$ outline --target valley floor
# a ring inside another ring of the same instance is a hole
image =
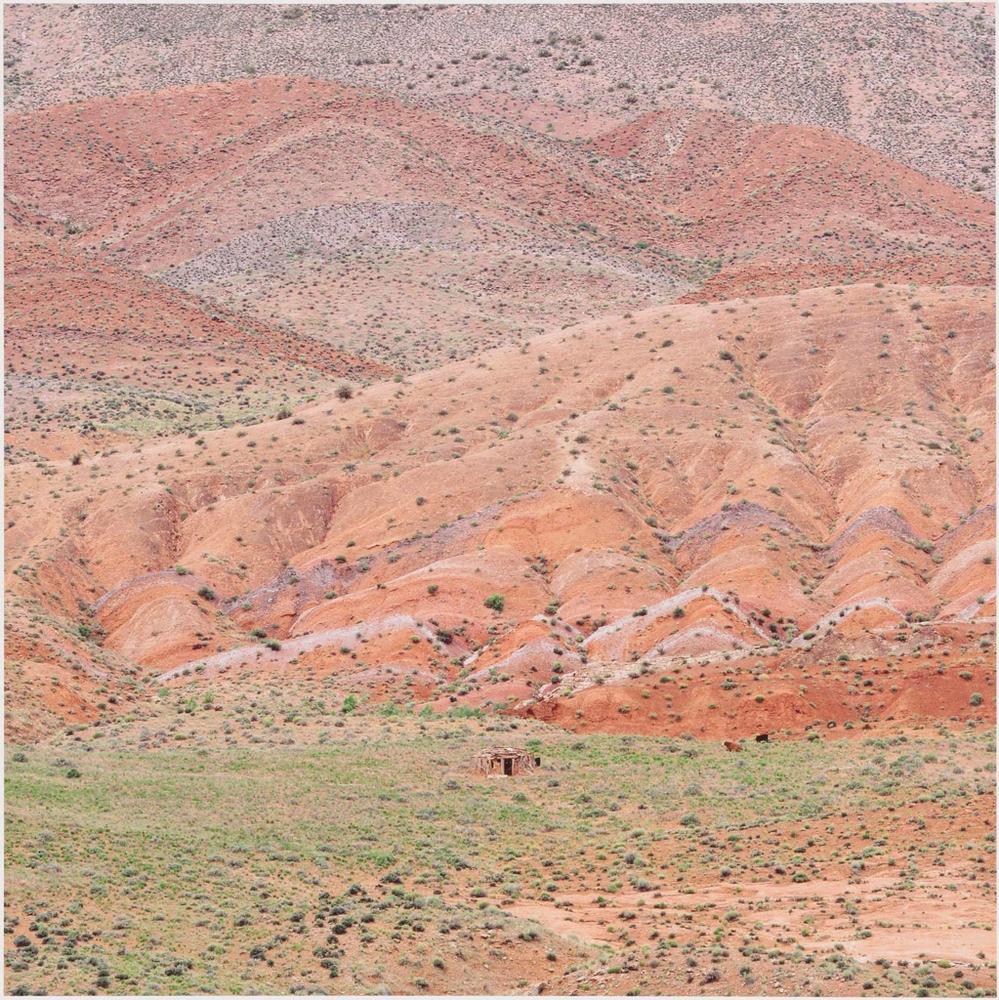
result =
[[[536,721],[438,714],[389,705],[370,715],[325,701],[304,686],[261,684],[255,687],[163,689],[148,715],[72,729],[39,745],[6,749],[6,990],[15,993],[405,993],[990,995],[995,993],[994,735],[976,724],[935,723],[901,732],[747,745],[743,753],[726,753],[720,743],[678,738],[571,734]],[[512,778],[475,776],[468,765],[477,749],[495,744],[528,746],[543,759],[539,771]]]

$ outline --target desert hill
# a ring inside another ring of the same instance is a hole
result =
[[[992,191],[994,107],[987,84],[994,71],[993,8],[982,4],[888,4],[871,9],[847,5],[779,6],[689,5],[574,8],[395,5],[339,7],[215,5],[209,8],[13,6],[5,18],[5,77],[8,106],[20,112],[73,101],[259,76],[310,76],[389,93],[411,104],[445,108],[450,116],[458,106],[520,108],[519,119],[569,136],[586,134],[594,117],[624,121],[677,100],[701,110],[720,110],[762,122],[796,124],[830,129],[929,175],[970,190]]]
[[[464,355],[519,333],[676,296],[704,266],[696,260],[643,259],[633,246],[647,230],[645,207],[618,178],[602,179],[555,141],[513,140],[392,99],[319,81],[270,78],[69,105],[9,119],[8,187],[21,203],[80,230],[74,242],[187,289],[254,312],[263,322],[280,324],[397,365],[424,365]],[[70,173],[47,166],[66,159],[76,165]],[[595,239],[581,224],[600,230]]]
[[[23,734],[142,702],[148,685],[281,672],[327,677],[358,697],[540,715],[568,726],[676,733],[752,729],[766,713],[790,727],[914,715],[982,714],[942,661],[982,664],[994,617],[991,356],[994,215],[983,148],[993,112],[976,82],[990,58],[987,8],[882,7],[860,19],[853,8],[690,8],[569,11],[557,32],[546,9],[386,8],[216,8],[206,11],[14,8],[6,20],[8,590],[13,724]],[[858,659],[884,672],[868,692],[847,666]],[[75,38],[88,59],[49,61]],[[772,676],[760,703],[742,687]],[[884,89],[891,66],[907,86]],[[625,63],[624,41],[644,55]]]
[[[68,457],[95,452],[123,441],[197,431],[231,423],[256,422],[290,406],[334,391],[339,379],[366,380],[386,377],[386,367],[351,356],[327,344],[265,326],[75,248],[51,232],[58,227],[8,206],[5,233],[6,442],[9,461]]]
[[[844,281],[913,281],[923,284],[991,284],[994,210],[987,200],[930,178],[824,129],[745,122],[725,112],[698,113],[682,106],[599,128],[584,140],[566,142],[487,113],[457,118],[385,95],[315,80],[264,78],[83,101],[7,117],[7,187],[20,209],[63,223],[68,243],[287,331],[404,370],[423,368],[579,321],[680,298],[692,301],[772,294]]]
[[[992,616],[993,426],[991,394],[965,373],[988,369],[993,315],[988,290],[854,285],[760,299],[668,306],[570,328],[397,381],[376,382],[353,396],[303,405],[289,418],[70,461],[11,467],[8,488],[8,585],[21,607],[64,632],[89,633],[82,649],[137,665],[138,684],[249,671],[335,677],[342,690],[376,701],[390,698],[509,709],[560,718],[597,699],[631,702],[649,673],[708,669],[715,676],[784,670],[763,694],[789,703],[779,717],[790,726],[901,714],[920,685],[929,685],[925,703],[946,714],[991,711],[990,703],[972,708],[951,670],[972,661],[985,672]],[[843,679],[814,682],[822,696],[798,690],[816,659],[851,677],[857,660],[916,674],[918,685],[886,680],[881,702],[855,702],[838,692]],[[701,725],[755,727],[759,721],[741,681],[716,698],[700,685]],[[686,732],[690,716],[658,702],[639,713],[582,712],[594,725]],[[710,700],[734,701],[711,724]]]

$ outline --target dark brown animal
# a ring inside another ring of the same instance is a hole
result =
[[[726,740],[723,745],[726,750],[730,752],[742,752],[742,747],[738,743],[731,741]]]
[[[759,734],[754,738],[757,743],[769,743],[769,733],[763,733]]]

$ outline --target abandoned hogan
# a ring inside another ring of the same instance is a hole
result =
[[[509,747],[494,747],[481,750],[476,755],[473,762],[474,770],[485,775],[498,774],[510,776],[531,771],[540,766],[541,758],[523,748]]]

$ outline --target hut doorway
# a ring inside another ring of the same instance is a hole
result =
[[[503,768],[503,774],[507,776],[513,776],[513,758],[504,758],[502,762]]]

